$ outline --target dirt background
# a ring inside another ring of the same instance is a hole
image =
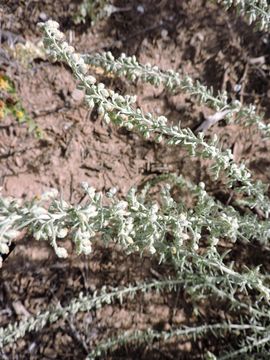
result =
[[[0,29],[11,36],[0,36],[0,71],[12,78],[25,109],[44,131],[44,139],[37,139],[28,132],[26,125],[19,124],[10,116],[0,122],[0,184],[3,194],[17,197],[30,198],[52,187],[60,189],[65,199],[75,203],[81,195],[80,182],[87,181],[98,190],[106,191],[114,185],[122,196],[131,187],[159,174],[169,172],[179,173],[197,182],[205,180],[209,191],[220,198],[221,193],[228,198],[231,194],[223,189],[222,182],[212,182],[206,161],[191,159],[180,147],[172,148],[145,140],[133,133],[103,124],[95,111],[89,112],[76,88],[76,84],[69,70],[62,64],[36,59],[25,67],[7,53],[7,48],[27,39],[37,43],[40,37],[37,22],[51,17],[60,23],[61,27],[77,50],[85,53],[109,50],[116,56],[123,52],[129,55],[136,55],[141,62],[156,65],[163,69],[175,69],[189,74],[216,90],[227,90],[231,98],[256,105],[260,113],[265,112],[266,123],[270,115],[269,68],[270,39],[268,34],[254,31],[232,11],[227,12],[209,1],[145,0],[116,1],[115,5],[120,9],[110,17],[92,27],[88,18],[85,25],[75,25],[72,19],[80,1],[34,1],[2,0],[0,6]],[[15,249],[5,262],[0,277],[0,325],[4,326],[58,302],[64,305],[81,291],[89,294],[105,285],[118,287],[137,280],[160,278],[168,271],[146,257],[142,259],[135,255],[126,257],[117,248],[98,245],[90,257],[72,257],[65,261],[59,261],[46,246],[35,243],[32,239],[25,238]],[[2,352],[2,359],[84,359],[94,341],[120,330],[154,328],[167,330],[177,324],[191,324],[193,320],[192,309],[184,294],[140,295],[127,304],[108,306],[88,314],[83,314],[67,322],[60,321],[36,334],[29,334]],[[122,93],[138,94],[138,106],[157,115],[164,114],[174,123],[181,121],[182,126],[194,129],[212,111],[185,95],[170,96],[162,89],[140,84],[130,85],[126,80],[106,77],[96,74],[106,85]],[[206,133],[210,137],[216,132],[222,148],[231,148],[236,161],[245,160],[256,178],[269,182],[270,164],[268,153],[269,142],[262,141],[255,128],[244,129],[236,124],[226,125],[222,120]],[[157,342],[153,347],[144,346],[120,349],[107,358],[116,359],[201,359],[209,339],[204,343],[189,342],[166,345]],[[241,90],[237,92],[237,85],[241,85]]]

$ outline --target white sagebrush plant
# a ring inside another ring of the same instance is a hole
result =
[[[65,307],[58,306],[19,322],[0,329],[0,347],[6,346],[31,331],[39,331],[46,325],[81,311],[89,311],[117,299],[132,298],[138,292],[161,290],[174,291],[182,288],[191,300],[197,323],[189,327],[184,326],[161,332],[150,329],[119,334],[98,343],[90,352],[87,358],[104,357],[107,352],[130,343],[150,342],[159,340],[170,341],[174,338],[203,340],[206,336],[213,335],[219,339],[225,339],[228,334],[237,335],[237,342],[225,345],[215,353],[205,350],[205,359],[238,359],[242,356],[262,356],[269,351],[270,331],[269,311],[270,291],[269,277],[257,268],[249,268],[238,263],[234,265],[225,249],[233,249],[236,243],[258,242],[268,250],[270,234],[270,223],[268,219],[270,201],[266,194],[267,185],[252,180],[251,174],[244,164],[236,164],[230,151],[220,151],[217,139],[207,142],[201,133],[197,136],[189,129],[169,125],[165,116],[155,117],[151,114],[145,114],[135,105],[137,97],[120,95],[100,83],[91,75],[87,75],[88,64],[100,66],[107,71],[136,80],[140,79],[157,85],[162,84],[170,91],[185,91],[196,96],[202,101],[217,110],[228,110],[228,117],[233,115],[246,126],[254,123],[269,137],[269,128],[255,112],[253,108],[244,107],[240,104],[228,104],[225,93],[216,98],[200,83],[193,83],[191,79],[172,72],[162,72],[157,67],[143,66],[135,59],[123,56],[116,61],[111,54],[80,55],[65,41],[65,37],[59,30],[59,25],[51,20],[41,25],[44,35],[44,44],[52,57],[67,64],[71,69],[81,88],[85,91],[86,102],[90,108],[97,106],[99,113],[106,123],[113,123],[141,133],[147,138],[152,136],[156,142],[165,141],[171,145],[182,145],[194,156],[211,159],[213,175],[217,178],[222,171],[226,176],[228,186],[241,193],[245,202],[251,209],[255,206],[264,212],[265,220],[261,220],[246,207],[246,214],[240,214],[233,206],[225,206],[206,193],[205,184],[194,185],[179,176],[164,175],[149,182],[141,192],[132,187],[125,198],[118,198],[114,188],[106,194],[107,200],[103,201],[104,195],[84,182],[82,186],[89,199],[82,204],[73,205],[60,198],[54,190],[38,199],[24,203],[20,200],[0,196],[0,253],[6,254],[11,243],[24,229],[37,240],[49,241],[57,256],[64,258],[68,256],[67,250],[61,243],[61,239],[68,237],[74,244],[77,254],[91,254],[96,237],[101,237],[105,244],[114,240],[128,254],[132,253],[147,254],[172,268],[175,274],[174,278],[165,278],[161,280],[132,285],[125,288],[104,288],[91,296],[80,296]],[[171,194],[171,186],[187,189],[193,199],[193,206],[189,207],[183,199],[175,200]],[[204,317],[200,312],[200,306],[211,300],[211,310],[219,314],[221,307],[226,312],[226,318],[213,319]],[[158,183],[162,185],[159,199],[152,200],[149,190]],[[227,247],[221,245],[225,242]]]

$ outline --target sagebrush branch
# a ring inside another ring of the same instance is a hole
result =
[[[221,92],[215,97],[213,93],[213,89],[209,89],[197,80],[196,82],[187,74],[183,75],[172,70],[162,71],[156,66],[152,66],[149,64],[143,64],[139,63],[135,56],[127,57],[124,53],[118,58],[114,57],[111,52],[104,52],[102,53],[87,54],[82,56],[86,64],[96,67],[101,67],[107,73],[112,73],[126,78],[134,82],[140,80],[145,83],[149,83],[155,86],[163,85],[170,93],[176,94],[180,92],[184,92],[198,99],[200,103],[205,104],[217,112],[230,121],[242,124],[247,127],[254,124],[264,137],[270,137],[270,124],[263,123],[263,116],[257,115],[255,105],[243,106],[240,101],[235,100],[229,103],[227,92]],[[209,121],[217,121],[221,118],[213,115],[213,118],[209,117]]]
[[[40,25],[44,32],[44,44],[54,58],[58,59],[67,63],[72,70],[74,75],[80,82],[79,87],[86,92],[85,98],[88,105],[91,108],[98,105],[99,114],[104,117],[105,122],[109,123],[111,121],[120,126],[124,126],[128,129],[135,129],[141,133],[147,138],[152,134],[156,136],[156,141],[160,142],[165,136],[168,140],[168,144],[173,145],[181,145],[188,150],[191,156],[198,156],[204,158],[213,160],[214,164],[211,167],[213,174],[217,178],[222,170],[227,175],[229,187],[237,186],[235,190],[247,195],[247,201],[251,207],[257,206],[265,212],[267,218],[270,210],[270,200],[265,194],[267,187],[260,181],[255,182],[251,180],[251,174],[244,164],[237,165],[233,160],[233,155],[231,150],[221,151],[217,146],[217,138],[214,138],[211,143],[206,142],[202,133],[197,136],[188,128],[183,129],[179,126],[171,126],[167,124],[167,118],[163,116],[155,117],[150,113],[144,114],[140,108],[134,109],[133,105],[136,101],[136,97],[132,96],[122,96],[111,90],[105,88],[104,84],[100,83],[96,85],[96,79],[91,75],[86,76],[87,67],[81,55],[76,53],[73,48],[65,40],[65,35],[58,30],[59,24],[53,21],[49,21]]]
[[[111,200],[109,205],[104,205],[102,193],[96,193],[94,188],[83,182],[84,189],[88,196],[88,200],[85,205],[74,206],[61,199],[57,199],[57,193],[53,191],[44,195],[39,201],[35,199],[26,204],[22,204],[14,199],[0,198],[0,245],[8,251],[8,245],[21,230],[25,229],[38,240],[45,240],[49,241],[57,256],[63,258],[68,256],[67,250],[63,246],[59,246],[59,241],[68,236],[75,245],[77,254],[90,254],[92,250],[92,244],[97,236],[102,236],[104,242],[115,241],[128,253],[134,252],[149,253],[156,256],[160,262],[168,262],[173,263],[176,269],[208,274],[224,275],[230,286],[240,288],[248,293],[250,288],[257,292],[261,298],[270,299],[270,290],[265,283],[265,277],[259,273],[258,269],[246,271],[242,273],[236,271],[224,263],[222,256],[218,252],[219,239],[226,238],[230,241],[235,242],[239,232],[239,226],[237,218],[231,217],[227,214],[217,213],[210,218],[209,212],[213,208],[201,184],[198,193],[198,204],[189,211],[182,202],[176,203],[172,197],[168,187],[164,187],[161,193],[161,202],[148,202],[132,188],[124,200],[117,200],[114,188],[106,196]],[[207,227],[208,233],[208,246],[200,247],[200,242],[204,237],[204,232]],[[51,201],[47,209],[43,203],[49,200]]]

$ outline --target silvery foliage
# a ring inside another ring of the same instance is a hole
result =
[[[12,324],[5,328],[0,328],[0,348],[17,340],[22,337],[28,332],[38,332],[48,324],[52,324],[61,318],[65,319],[75,315],[79,312],[86,312],[99,308],[105,304],[110,304],[115,300],[122,302],[125,297],[133,298],[138,291],[145,293],[151,290],[159,291],[163,289],[176,290],[179,285],[185,284],[190,287],[195,284],[212,283],[213,277],[203,278],[202,276],[199,282],[195,275],[189,279],[183,278],[176,280],[170,279],[141,284],[134,286],[130,285],[123,289],[114,288],[110,291],[107,287],[103,287],[100,294],[94,293],[91,297],[90,295],[84,296],[81,293],[78,298],[74,298],[69,305],[63,307],[59,304],[55,307],[22,320],[19,322]],[[260,336],[260,341],[268,330],[266,327],[254,324],[245,325],[243,321],[239,324],[233,324],[224,322],[221,324],[215,324],[199,326],[177,328],[167,332],[156,332],[151,329],[141,332],[136,332],[123,334],[114,339],[110,339],[97,345],[87,358],[91,359],[104,354],[112,348],[133,342],[147,342],[159,339],[167,340],[175,337],[199,339],[203,335],[210,333],[214,333],[216,337],[228,332],[232,333],[237,332],[239,337],[239,332],[243,331],[245,336],[249,330],[249,340],[256,336]],[[215,359],[214,355],[207,353],[207,359]],[[250,351],[254,347],[250,347],[246,352]],[[239,302],[241,308],[244,304]],[[241,352],[244,352],[242,347]]]
[[[148,253],[157,257],[160,262],[168,261],[173,263],[177,271],[183,271],[208,274],[224,275],[223,283],[225,288],[230,284],[243,289],[248,292],[247,287],[256,291],[260,299],[270,299],[270,290],[265,283],[265,277],[259,273],[258,269],[248,270],[242,273],[235,271],[224,263],[223,256],[219,254],[217,247],[220,238],[234,243],[239,233],[239,226],[238,219],[231,216],[227,213],[217,212],[213,218],[214,205],[207,198],[202,183],[197,189],[198,202],[192,209],[187,209],[182,202],[175,202],[170,194],[169,187],[165,186],[161,192],[161,203],[146,201],[144,194],[136,194],[136,190],[132,188],[124,200],[117,200],[114,188],[107,195],[110,205],[103,205],[103,196],[85,183],[82,183],[84,189],[88,196],[87,204],[74,206],[61,199],[54,198],[56,193],[50,194],[51,201],[47,208],[44,203],[49,197],[46,193],[43,198],[22,205],[14,200],[3,199],[2,204],[6,201],[3,210],[5,220],[1,229],[1,236],[0,241],[8,239],[9,243],[13,239],[8,235],[10,230],[19,231],[26,228],[37,240],[48,240],[58,257],[68,257],[67,250],[58,244],[61,238],[69,236],[75,245],[77,254],[89,254],[92,249],[92,243],[97,236],[101,235],[104,242],[116,241],[128,254],[132,252]],[[208,244],[201,255],[201,247],[203,243],[205,228],[208,232]]]
[[[164,289],[171,291],[176,291],[179,286],[183,287],[189,290],[193,300],[193,307],[196,301],[207,299],[213,294],[220,298],[219,306],[221,305],[221,301],[230,302],[230,307],[239,313],[241,309],[241,322],[235,325],[225,322],[221,324],[200,326],[196,326],[192,328],[183,327],[167,332],[154,332],[150,329],[143,333],[134,333],[129,337],[122,335],[115,339],[110,339],[104,343],[98,344],[89,356],[93,358],[106,352],[111,347],[119,346],[136,340],[141,341],[146,340],[145,336],[150,336],[147,340],[162,339],[167,340],[172,337],[197,338],[209,332],[214,332],[215,336],[222,336],[222,333],[250,330],[249,336],[249,340],[254,339],[252,346],[247,347],[246,342],[244,343],[246,352],[250,351],[255,347],[259,347],[265,343],[261,341],[270,330],[263,325],[266,319],[269,321],[269,311],[262,304],[252,305],[244,302],[243,299],[238,300],[236,289],[229,285],[224,292],[223,285],[224,276],[217,276],[187,272],[183,269],[178,279],[167,279],[150,283],[139,284],[134,286],[130,285],[123,289],[103,287],[99,293],[96,292],[92,295],[81,296],[73,299],[69,305],[63,307],[59,304],[55,307],[42,312],[0,329],[0,348],[25,336],[26,332],[38,332],[48,324],[52,324],[60,319],[64,319],[75,315],[79,312],[86,312],[99,308],[105,304],[110,304],[115,300],[119,300],[122,304],[123,298],[133,298],[137,292],[147,292],[153,290],[160,291]],[[132,337],[136,334],[140,334],[139,339]],[[208,352],[207,358],[211,358]],[[245,325],[246,322],[252,325]],[[212,354],[212,359],[215,359]]]
[[[240,359],[244,355],[243,359],[267,359],[269,356],[269,348],[267,348],[270,341],[270,331],[269,327],[260,334],[253,334],[253,336],[248,337],[248,341],[242,342],[241,340],[240,344],[239,349],[234,351],[228,351],[223,356],[217,357],[210,353],[211,358],[210,356],[209,360],[219,360]],[[247,354],[251,353],[253,356]]]
[[[173,235],[177,249],[186,246],[196,251],[204,228],[208,229],[211,238],[225,237],[230,241],[235,242],[239,234],[239,226],[243,225],[239,214],[239,221],[234,212],[221,212],[214,201],[210,201],[202,183],[197,187],[196,192],[198,199],[197,203],[193,209],[187,210],[182,202],[176,203],[171,196],[169,185],[165,186],[161,193],[161,204],[145,202],[144,198],[136,193],[136,188],[131,188],[125,200],[117,200],[114,188],[107,195],[110,201],[109,206],[103,205],[103,196],[101,192],[96,193],[94,188],[82,183],[84,189],[88,196],[88,202],[84,205],[73,206],[62,199],[57,199],[57,191],[53,190],[44,194],[38,199],[22,204],[20,200],[0,197],[0,220],[0,243],[4,250],[2,254],[8,252],[8,244],[18,235],[20,230],[27,228],[36,240],[45,240],[49,241],[58,257],[64,258],[68,256],[66,249],[57,244],[57,240],[70,236],[76,247],[77,254],[87,254],[91,252],[92,241],[98,234],[103,234],[106,242],[115,238],[126,248],[130,250],[147,250],[153,254],[158,252],[162,262],[166,245],[164,248],[164,240],[168,234]],[[250,238],[254,235],[243,232],[240,236]],[[173,243],[169,247],[173,253],[177,251]],[[48,209],[46,206],[49,199]]]
[[[150,344],[158,340],[168,341],[174,338],[181,337],[181,339],[193,339],[193,341],[197,341],[199,337],[208,333],[212,333],[218,336],[219,334],[227,331],[233,334],[235,333],[239,335],[242,332],[247,333],[249,329],[256,330],[256,334],[266,332],[266,328],[262,327],[252,327],[251,325],[237,324],[217,323],[217,324],[188,327],[179,328],[168,331],[156,331],[151,329],[143,330],[139,330],[131,332],[130,331],[113,338],[108,339],[104,342],[102,342],[96,346],[86,358],[88,360],[93,360],[98,357],[103,356],[110,350],[110,351],[116,347],[119,347],[133,343],[145,343]],[[217,358],[212,354],[208,352],[204,358],[207,360],[217,360]],[[227,359],[226,355],[218,358],[223,360]],[[268,331],[268,341],[270,336]],[[232,359],[234,355],[228,358]],[[240,352],[244,353],[246,352],[242,351]]]
[[[213,296],[228,307],[228,313],[238,314],[240,320],[235,329],[228,323],[200,327],[176,329],[170,332],[157,334],[151,330],[134,335],[138,341],[184,335],[200,336],[207,331],[211,331],[211,326],[220,327],[212,331],[224,333],[243,330],[244,338],[240,349],[235,351],[230,350],[222,359],[231,358],[251,351],[255,348],[261,351],[269,339],[269,303],[270,297],[269,278],[259,272],[259,268],[236,270],[226,257],[226,252],[221,252],[219,245],[220,240],[225,240],[232,246],[237,239],[252,240],[253,236],[249,231],[256,222],[256,217],[252,216],[252,226],[244,224],[251,218],[242,217],[232,208],[224,208],[206,193],[204,184],[192,187],[192,192],[196,200],[194,207],[190,209],[181,201],[176,201],[171,195],[169,184],[162,188],[159,201],[148,200],[147,189],[138,194],[133,188],[123,200],[117,199],[115,188],[109,191],[104,206],[103,195],[85,183],[82,183],[84,190],[88,196],[88,200],[82,204],[74,206],[61,199],[54,190],[37,199],[24,204],[19,200],[0,197],[0,244],[8,245],[24,228],[37,239],[49,241],[59,257],[65,257],[69,254],[64,247],[59,245],[62,237],[69,237],[75,245],[77,253],[90,254],[95,237],[101,235],[105,243],[114,240],[128,253],[136,252],[152,254],[161,262],[173,265],[176,273],[176,280],[166,280],[150,285],[144,284],[124,289],[115,289],[110,293],[106,288],[100,295],[94,294],[93,298],[83,297],[76,299],[66,308],[57,307],[0,330],[2,346],[22,336],[28,331],[37,331],[43,328],[46,324],[80,311],[87,311],[92,308],[144,289],[183,286],[186,292],[194,301],[204,301]],[[190,132],[185,133],[181,128],[168,127],[163,119],[154,119],[150,113],[145,115],[139,110],[134,110],[131,105],[135,102],[132,97],[122,97],[101,85],[95,85],[95,78],[86,75],[87,66],[80,56],[64,40],[64,36],[58,29],[58,24],[51,21],[42,26],[45,32],[44,44],[50,47],[52,56],[68,63],[82,86],[86,91],[87,99],[91,106],[98,104],[100,112],[107,121],[124,124],[143,132],[157,131],[159,135],[173,135],[174,143],[181,137],[183,145],[194,148],[193,152],[199,155],[198,144],[204,149],[212,149],[218,153],[218,157],[212,157],[217,161],[219,155],[224,156],[217,147],[207,144],[201,137],[197,138]],[[260,222],[258,233],[263,237],[263,242],[267,243],[269,234],[266,222]],[[128,341],[124,334],[117,339],[106,343],[112,346]],[[109,347],[105,344],[96,347],[96,351],[106,351]],[[191,135],[203,142],[191,142]],[[230,157],[228,163],[229,168],[235,165]],[[208,359],[215,359],[215,355],[208,353]],[[181,185],[184,181],[180,178],[175,180]],[[4,253],[8,249],[4,245]]]
[[[233,206],[227,205],[226,206],[216,199],[208,194],[205,189],[205,184],[202,182],[197,186],[180,175],[170,174],[162,174],[147,183],[146,189],[162,181],[166,181],[176,185],[181,189],[186,189],[197,201],[194,206],[194,210],[198,215],[203,223],[203,227],[211,230],[212,237],[218,237],[222,236],[222,232],[220,232],[220,218],[221,216],[223,230],[231,241],[236,242],[237,238],[245,242],[254,240],[258,241],[263,245],[267,247],[269,245],[270,235],[270,225],[269,221],[260,221],[257,215],[256,215],[251,212],[240,215]],[[216,222],[209,226],[207,224],[208,220],[215,218]],[[226,222],[228,227],[226,228]]]
[[[192,297],[193,302],[207,299],[211,294],[223,301],[229,302],[231,311],[242,311],[242,315],[254,323],[255,328],[269,318],[268,306],[263,299],[270,299],[270,290],[264,285],[265,279],[256,269],[241,274],[226,266],[217,251],[219,237],[235,242],[236,237],[245,237],[241,232],[241,217],[229,212],[221,212],[221,204],[215,202],[205,191],[202,183],[196,186],[186,182],[183,178],[166,175],[181,187],[187,186],[197,200],[192,209],[188,210],[181,201],[176,203],[170,194],[168,184],[161,192],[161,204],[146,201],[151,183],[144,188],[141,194],[136,194],[133,188],[125,200],[117,200],[114,188],[107,193],[107,205],[102,205],[102,195],[84,183],[82,185],[88,195],[88,200],[85,205],[73,206],[56,197],[57,193],[53,190],[26,204],[10,199],[1,199],[6,220],[5,225],[6,235],[12,229],[17,232],[27,226],[29,233],[39,240],[49,240],[59,257],[66,256],[68,252],[55,241],[64,235],[72,238],[76,245],[77,252],[88,254],[91,250],[92,243],[97,235],[103,235],[104,243],[113,240],[122,245],[126,252],[150,252],[163,261],[173,263],[179,275],[175,280],[169,279],[158,282],[127,287],[126,289],[115,289],[110,292],[105,288],[98,294],[74,299],[71,304],[64,308],[58,306],[7,327],[0,329],[0,337],[3,345],[14,341],[29,331],[39,331],[47,324],[80,311],[86,311],[110,302],[115,298],[120,299],[127,295],[133,295],[138,291],[167,288],[171,290],[176,286],[184,286],[187,293]],[[238,292],[249,293],[249,289],[257,291],[260,301],[254,305],[249,299],[238,301]],[[202,256],[199,250],[199,241],[203,236],[203,229],[208,229],[208,249]]]
[[[233,6],[235,6],[240,14],[247,17],[250,24],[255,23],[257,24],[259,29],[269,31],[270,27],[270,7],[267,0],[218,0],[218,2],[224,5],[228,9]]]
[[[226,92],[219,93],[218,96],[214,96],[212,87],[209,89],[198,81],[194,81],[189,75],[183,75],[172,70],[162,71],[157,66],[153,66],[149,64],[144,65],[139,63],[135,56],[128,57],[124,53],[117,59],[109,52],[99,53],[82,55],[87,64],[104,69],[107,73],[111,73],[125,77],[134,82],[138,80],[157,86],[163,85],[170,93],[176,94],[183,91],[191,95],[196,97],[199,101],[219,112],[227,111],[226,119],[235,121],[233,123],[240,123],[247,127],[251,125],[255,124],[264,137],[270,137],[270,124],[264,124],[262,116],[256,114],[256,109],[254,105],[244,106],[237,99],[228,104],[228,97]]]
[[[6,328],[0,328],[0,348],[25,336],[26,333],[34,331],[37,332],[49,324],[53,324],[60,319],[65,319],[68,317],[76,315],[79,312],[88,312],[94,309],[98,309],[106,304],[110,304],[114,301],[117,300],[122,303],[125,297],[133,298],[138,291],[144,293],[153,290],[159,291],[165,288],[171,291],[175,289],[185,281],[179,280],[166,279],[161,281],[156,281],[149,283],[138,284],[134,286],[130,285],[122,289],[120,288],[116,288],[110,289],[105,286],[99,292],[94,292],[94,294],[85,296],[81,293],[78,298],[73,298],[69,305],[62,307],[60,303],[55,307],[22,320],[13,324],[9,324]]]
[[[44,46],[49,50],[52,57],[65,62],[69,65],[72,70],[74,75],[79,81],[79,88],[85,90],[85,98],[90,109],[97,105],[99,113],[107,124],[111,121],[118,125],[125,127],[130,130],[134,129],[140,132],[148,139],[152,133],[156,135],[155,141],[159,142],[168,137],[168,144],[173,145],[182,145],[188,150],[191,156],[199,156],[206,159],[211,159],[215,161],[211,167],[213,174],[217,179],[221,171],[222,171],[228,176],[228,187],[238,186],[234,189],[248,196],[246,200],[250,207],[258,207],[265,212],[265,216],[268,217],[270,206],[269,198],[264,195],[267,188],[261,181],[252,181],[250,172],[243,163],[238,165],[233,160],[233,155],[230,149],[222,152],[218,147],[218,140],[215,136],[210,143],[206,142],[202,132],[197,136],[188,128],[183,129],[179,126],[171,126],[167,124],[167,119],[164,115],[156,118],[150,113],[144,114],[141,109],[132,107],[136,101],[136,96],[122,96],[110,89],[106,89],[103,83],[96,84],[96,79],[90,75],[86,76],[87,70],[87,66],[81,55],[76,53],[73,48],[64,40],[65,36],[58,30],[59,24],[53,21],[49,21],[40,25],[44,32]]]

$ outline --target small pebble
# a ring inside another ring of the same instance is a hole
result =
[[[49,20],[48,19],[48,17],[46,13],[42,12],[39,14],[39,19],[43,21]]]
[[[137,11],[142,14],[144,14],[145,10],[143,6],[142,5],[138,5],[137,7]]]
[[[163,39],[167,39],[168,37],[168,30],[164,29],[161,31],[161,36]]]
[[[74,101],[79,103],[83,101],[84,97],[84,91],[77,89],[75,89],[71,94],[71,96]]]
[[[235,84],[234,89],[234,91],[237,92],[235,93],[240,92],[241,88],[241,84]]]

